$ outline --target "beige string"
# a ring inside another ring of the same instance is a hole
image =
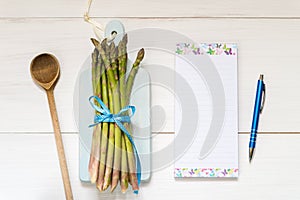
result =
[[[89,16],[90,11],[92,2],[92,0],[88,0],[88,6],[87,10],[84,14],[84,20],[88,23],[92,25],[93,29],[94,32],[98,39],[101,40],[104,38],[104,29],[102,25],[98,23]],[[109,38],[107,38],[108,42],[110,42],[114,40],[117,34],[117,33],[113,32]]]

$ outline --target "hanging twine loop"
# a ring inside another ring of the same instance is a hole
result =
[[[92,1],[93,0],[88,0],[88,5],[87,10],[84,14],[84,21],[92,25],[94,33],[100,41],[101,40],[104,38],[104,30],[103,26],[91,18],[89,14],[90,12]],[[113,32],[110,37],[107,38],[108,42],[112,42],[115,38],[117,34],[116,32]]]

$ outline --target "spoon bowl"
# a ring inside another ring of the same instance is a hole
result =
[[[31,76],[36,83],[42,87],[47,90],[54,87],[57,80],[58,80],[60,72],[60,68],[59,63],[55,56],[52,55],[47,53],[43,53],[35,57],[32,61],[30,67]]]

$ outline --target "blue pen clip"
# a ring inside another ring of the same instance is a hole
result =
[[[263,83],[263,89],[262,93],[263,97],[262,96],[262,101],[260,109],[260,112],[261,114],[264,107],[266,95],[266,87],[264,81]]]

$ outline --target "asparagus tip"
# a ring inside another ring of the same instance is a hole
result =
[[[143,59],[145,52],[144,48],[142,48],[141,50],[140,48],[138,55],[142,56]]]
[[[104,48],[108,46],[107,39],[108,38],[106,38],[102,40],[101,44],[102,48]]]
[[[140,64],[144,57],[145,52],[143,48],[141,49],[140,49],[137,55],[137,57],[134,64],[133,63],[133,67],[136,67]]]
[[[128,39],[128,37],[127,32],[123,37],[123,39],[122,39],[125,45],[126,43],[127,45]]]
[[[98,46],[100,42],[94,38],[91,38],[91,40],[94,46],[97,47]]]
[[[112,42],[110,44],[110,49],[112,52],[115,48],[115,44],[116,43]]]

